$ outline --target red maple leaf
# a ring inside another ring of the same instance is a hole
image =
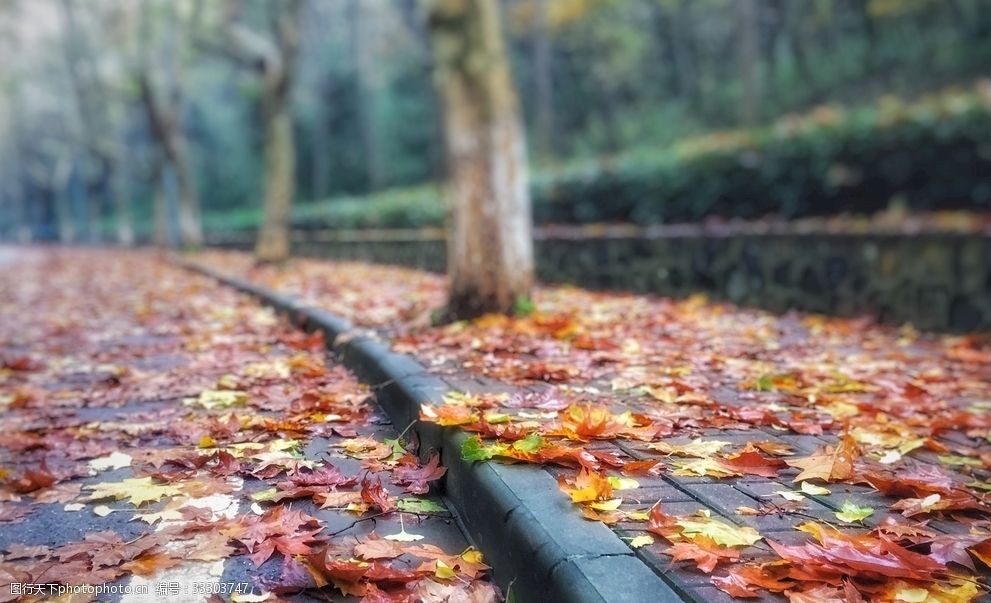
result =
[[[406,492],[417,494],[426,494],[429,489],[429,482],[436,481],[445,475],[447,469],[439,464],[440,457],[438,453],[434,452],[425,465],[399,466],[393,470],[391,480],[394,484],[403,486]]]

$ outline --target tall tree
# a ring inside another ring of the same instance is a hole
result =
[[[435,80],[443,105],[451,216],[448,240],[448,269],[450,280],[448,315],[454,319],[469,318],[489,312],[512,313],[520,300],[529,298],[533,280],[532,224],[525,142],[517,100],[506,57],[498,0],[426,0],[435,60]]]
[[[292,78],[299,41],[297,22],[301,0],[283,0],[267,3],[268,17],[271,25],[269,35],[259,33],[242,22],[241,1],[227,0],[224,32],[227,53],[243,65],[256,71],[262,77],[263,91],[265,188],[263,221],[255,247],[255,258],[261,262],[280,262],[288,259],[290,251],[290,217],[295,188],[295,148],[290,100]]]
[[[153,226],[153,242],[156,247],[163,248],[170,247],[170,227],[168,198],[165,183],[165,172],[167,168],[164,159],[160,157],[155,160],[152,168],[153,194],[153,214],[152,218]]]
[[[162,158],[172,169],[178,183],[178,231],[180,244],[188,249],[202,246],[203,236],[200,202],[190,163],[182,120],[182,87],[179,72],[178,24],[174,3],[168,0],[165,4],[167,34],[162,54],[166,64],[163,69],[152,65],[152,26],[148,7],[141,11],[141,20],[137,72],[141,98],[153,134],[161,150]],[[163,245],[166,239],[160,232],[167,220],[167,210],[164,206],[166,196],[162,190],[164,166],[159,164],[154,168],[155,194],[155,242]],[[160,72],[166,75],[164,85],[156,84],[154,74]]]
[[[60,4],[64,26],[63,50],[75,98],[82,141],[87,153],[95,160],[99,177],[115,211],[117,235],[118,242],[123,245],[132,245],[134,240],[130,201],[123,189],[123,177],[120,146],[114,138],[109,110],[111,101],[104,84],[98,76],[94,57],[87,39],[79,23],[74,0],[62,0]],[[90,216],[91,239],[96,240],[100,237],[99,233],[102,203],[98,199],[85,204]]]

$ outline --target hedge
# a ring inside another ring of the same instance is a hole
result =
[[[730,131],[694,139],[663,149],[641,149],[610,158],[572,164],[561,169],[534,174],[532,185],[535,222],[569,224],[621,222],[644,224],[697,221],[708,216],[753,219],[772,214],[792,218],[848,212],[868,214],[885,208],[894,197],[914,209],[991,209],[991,83],[981,82],[969,90],[944,92],[908,104],[888,97],[874,105],[853,110],[824,106],[806,115],[788,117],[762,129]],[[442,225],[445,216],[440,193],[434,186],[412,187],[361,198],[337,198],[298,207],[294,222],[299,227],[396,228]]]

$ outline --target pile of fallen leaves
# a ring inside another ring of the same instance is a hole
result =
[[[327,365],[322,337],[293,330],[252,300],[150,255],[138,252],[18,250],[0,270],[0,304],[5,308],[0,333],[0,601],[15,600],[10,584],[89,584],[215,580],[231,567],[258,580],[230,600],[274,601],[299,593],[362,597],[364,601],[494,601],[500,596],[485,577],[487,568],[479,552],[468,546],[430,486],[445,473],[436,454],[417,457],[414,444],[394,432],[368,392],[340,367]],[[451,552],[429,542],[433,540],[462,545]],[[46,596],[26,596],[23,600],[52,600]]]
[[[441,278],[426,273],[362,264],[297,260],[284,269],[253,269],[238,254],[208,254],[200,260],[336,312],[391,336],[395,350],[418,356],[433,371],[446,377],[488,379],[492,390],[449,394],[443,404],[423,406],[420,419],[473,432],[461,452],[466,460],[540,463],[558,474],[561,487],[586,517],[612,525],[639,551],[654,551],[712,577],[712,583],[733,597],[786,596],[793,601],[970,601],[988,590],[988,551],[991,534],[991,341],[979,336],[938,336],[856,320],[797,314],[779,316],[695,297],[679,300],[551,287],[536,290],[532,315],[516,317],[490,316],[443,326],[429,326],[426,316],[443,303]],[[754,504],[680,514],[637,493],[663,487],[685,500],[698,499],[694,484],[729,484]],[[369,301],[374,311],[342,310],[320,294],[342,288]],[[779,521],[767,537],[753,527]]]

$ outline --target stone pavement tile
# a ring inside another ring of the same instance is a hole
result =
[[[812,453],[817,449],[827,444],[835,443],[835,438],[796,434],[788,434],[776,433],[776,438],[781,441],[792,446],[795,449],[796,455],[808,455]]]
[[[766,482],[768,478],[755,475],[745,475],[737,477],[727,478],[718,478],[706,476],[684,476],[668,473],[664,475],[673,483],[681,487],[690,489],[693,485],[718,484],[725,483],[730,480],[743,483],[754,482],[759,483]],[[786,472],[782,469],[782,473]]]
[[[808,520],[809,518],[787,513],[773,513],[765,515],[749,515],[736,513],[738,507],[760,508],[760,501],[746,494],[729,484],[696,485],[689,491],[710,508],[717,511],[734,523],[751,527],[762,533],[788,530],[792,530],[795,526]]]
[[[669,484],[647,481],[637,476],[636,480],[640,483],[640,487],[627,490],[616,491],[615,496],[623,498],[625,504],[633,504],[639,506],[650,506],[656,503],[691,502],[695,500],[691,495]]]
[[[825,502],[831,495],[822,496],[818,495],[814,496],[800,492],[799,484],[786,481],[770,481],[765,483],[735,483],[734,487],[764,503],[770,504],[787,502],[785,498],[777,494],[778,491],[797,491],[806,497],[803,503],[807,509],[807,513],[821,519],[833,519],[832,513],[834,509],[838,509],[839,505],[833,507]]]

